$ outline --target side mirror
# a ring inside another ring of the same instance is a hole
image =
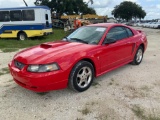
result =
[[[115,43],[117,40],[114,38],[105,38],[104,43],[104,44],[108,44]]]

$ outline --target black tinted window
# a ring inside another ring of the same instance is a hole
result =
[[[23,21],[34,21],[35,19],[35,15],[34,10],[24,10],[22,11],[23,15]]]
[[[47,21],[48,19],[48,14],[45,14],[45,17]]]
[[[12,21],[22,21],[22,15],[20,10],[15,10],[17,11],[10,11],[11,22]]]
[[[126,28],[126,30],[128,34],[129,38],[130,37],[134,35],[132,31],[128,28]]]
[[[111,39],[120,40],[128,37],[128,35],[126,31],[123,27],[115,27],[113,28],[109,31],[107,35],[107,39]]]
[[[5,22],[10,21],[10,15],[9,11],[0,11],[0,22]]]

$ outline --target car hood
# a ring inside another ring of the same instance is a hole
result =
[[[33,47],[26,49],[18,53],[14,56],[14,59],[25,64],[48,64],[46,63],[56,62],[53,60],[57,60],[58,58],[65,57],[67,53],[68,54],[73,54],[86,49],[93,48],[91,47],[96,45],[82,44],[84,43],[72,42],[58,41],[60,42],[50,42],[46,43]]]

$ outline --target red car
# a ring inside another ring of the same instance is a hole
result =
[[[87,90],[91,85],[93,81],[94,77],[97,77],[107,72],[126,64],[131,63],[135,65],[139,65],[142,61],[143,55],[147,47],[147,41],[145,33],[139,30],[135,30],[127,26],[120,24],[112,24],[104,23],[102,24],[95,24],[81,27],[62,40],[54,42],[50,42],[29,48],[20,52],[15,55],[13,59],[9,64],[10,71],[16,83],[23,87],[34,91],[41,92],[66,88],[68,86],[72,89],[76,91],[81,92]]]

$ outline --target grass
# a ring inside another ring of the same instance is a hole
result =
[[[148,92],[147,93],[144,89],[143,91],[144,88],[137,88],[131,85],[127,85],[123,88],[128,91],[125,95],[127,97],[131,99],[139,98],[143,98],[148,96],[149,95]]]
[[[143,108],[142,110],[139,106],[134,106],[132,109],[133,113],[139,118],[144,119],[145,117],[144,112]]]
[[[0,69],[0,76],[6,74],[10,73],[9,69],[7,67],[5,68]]]
[[[98,105],[98,102],[95,102],[94,101],[86,103],[86,105],[92,106],[97,105]]]
[[[91,111],[86,105],[82,110],[77,110],[83,114],[81,115],[87,115],[92,112]]]
[[[4,95],[1,96],[4,98],[8,97],[7,96],[6,92]]]
[[[7,52],[14,52],[20,50],[17,48],[2,48],[1,50],[6,53]]]
[[[75,120],[85,120],[82,118],[78,118]]]
[[[38,95],[43,96],[47,95],[49,93],[47,92],[37,92]]]
[[[112,81],[111,83],[110,81],[109,85],[113,85]]]
[[[12,85],[6,85],[3,87],[10,87]]]
[[[108,85],[113,85],[115,80],[113,79],[115,78],[111,78],[111,80]]]
[[[54,34],[49,35],[47,36],[35,38],[29,39],[24,41],[20,41],[16,39],[0,39],[0,49],[4,52],[12,52],[17,50],[20,49],[29,47],[41,44],[41,43],[53,41],[59,40],[68,35],[70,33],[68,32],[64,32],[64,30],[62,29],[53,29]]]
[[[96,86],[101,86],[97,81],[93,81],[92,86],[98,87]]]
[[[139,118],[143,120],[160,120],[160,117],[156,117],[152,115],[145,115],[144,109],[143,109],[138,106],[134,106],[132,109],[133,113]]]
[[[91,111],[86,107],[82,110],[81,111],[83,115],[88,115]]]
[[[108,120],[108,115],[103,114],[97,117],[94,117],[98,120]]]
[[[115,81],[114,78],[111,78],[111,81],[114,82]]]
[[[10,81],[6,81],[9,82],[13,82],[13,79],[8,80]]]
[[[147,92],[151,91],[149,90],[151,89],[147,86],[143,86],[142,88],[141,86],[141,89]]]

